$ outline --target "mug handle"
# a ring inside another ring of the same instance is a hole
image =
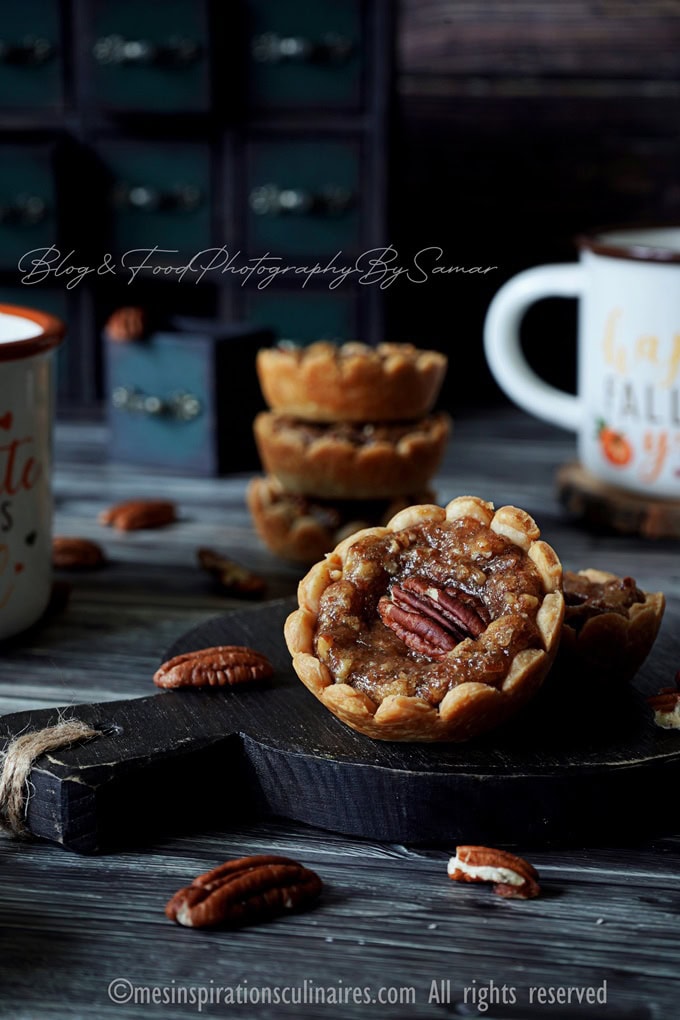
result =
[[[575,431],[579,430],[581,419],[581,402],[578,397],[565,393],[542,380],[528,364],[521,349],[519,328],[526,309],[537,300],[550,296],[579,297],[584,291],[584,269],[579,263],[548,265],[532,268],[522,272],[503,285],[490,304],[484,324],[484,343],[487,362],[498,384],[514,402],[528,412],[553,424]]]

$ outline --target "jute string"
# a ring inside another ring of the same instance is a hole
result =
[[[47,752],[65,747],[77,741],[89,739],[101,733],[78,719],[68,719],[46,728],[24,734],[14,739],[0,756],[2,767],[0,778],[0,829],[17,837],[24,837],[29,834],[25,824],[25,819],[30,771],[36,759]]]

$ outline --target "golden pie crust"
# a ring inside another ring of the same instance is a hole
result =
[[[372,422],[417,419],[430,413],[439,394],[448,362],[443,354],[429,350],[420,350],[409,344],[382,343],[373,348],[357,341],[338,345],[327,342],[318,342],[305,347],[281,347],[260,349],[257,356],[257,371],[263,395],[270,408],[308,421],[329,422]]]
[[[622,578],[610,572],[589,568],[575,572],[564,572],[565,616],[561,645],[557,663],[560,672],[573,674],[574,679],[610,683],[625,683],[632,679],[647,657],[657,637],[665,608],[665,598],[662,592],[652,593],[641,591],[631,578]],[[586,598],[574,604],[574,590]]]
[[[321,559],[340,542],[355,532],[375,524],[383,524],[392,518],[395,513],[419,499],[434,499],[432,490],[376,501],[349,500],[345,501],[328,501],[287,493],[276,478],[269,476],[258,476],[250,481],[246,494],[246,499],[257,533],[266,546],[279,557],[309,566]]]
[[[298,607],[286,621],[285,636],[297,676],[328,709],[349,726],[373,738],[401,741],[465,741],[506,721],[537,692],[554,659],[562,627],[564,604],[561,589],[561,563],[552,548],[542,540],[534,520],[523,510],[506,505],[495,511],[493,505],[476,497],[457,497],[446,506],[416,505],[401,511],[386,526],[363,530],[342,542],[321,562],[317,563],[299,584]],[[379,617],[382,598],[394,598],[395,584],[420,583],[424,575],[436,587],[446,577],[466,600],[472,591],[487,619],[478,637],[465,637],[453,649],[435,658],[411,650]]]
[[[376,424],[356,423],[307,423],[276,412],[262,412],[254,420],[254,431],[260,457],[266,471],[277,478],[287,492],[329,499],[371,499],[395,497],[404,493],[421,491],[440,467],[450,430],[450,419],[444,412],[413,422]]]

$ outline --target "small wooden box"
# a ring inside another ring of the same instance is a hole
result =
[[[255,360],[258,349],[275,342],[271,331],[243,325],[224,325],[201,320],[175,319],[172,330],[156,332],[142,341],[119,343],[104,339],[111,457],[124,462],[174,470],[182,474],[213,475],[256,469],[259,463],[252,433],[253,418],[264,406],[256,374]]]

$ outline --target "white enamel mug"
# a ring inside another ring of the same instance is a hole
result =
[[[51,438],[53,415],[53,351],[63,338],[64,325],[53,316],[20,307],[0,304],[0,641],[19,633],[38,621],[48,604],[51,590]]]
[[[549,422],[577,432],[580,462],[596,477],[625,489],[658,497],[680,498],[680,227],[615,229],[579,239],[580,263],[539,266],[519,274],[501,288],[490,305],[485,324],[485,353],[494,378],[509,397],[523,409]],[[520,348],[519,327],[525,311],[534,301],[551,296],[578,297],[579,301],[577,397],[561,391],[541,380],[527,363]]]

